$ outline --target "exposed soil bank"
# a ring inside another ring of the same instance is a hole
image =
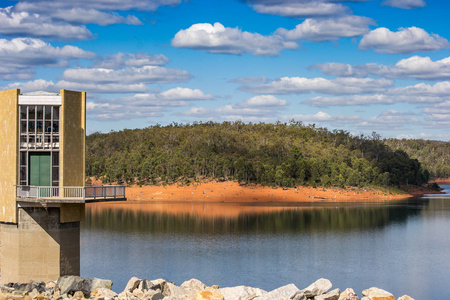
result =
[[[419,195],[438,192],[419,187],[404,187],[405,193],[403,194],[386,189],[384,190],[372,188],[321,188],[304,187],[292,188],[279,188],[265,187],[258,185],[241,185],[237,182],[233,181],[220,182],[212,181],[210,182],[197,183],[187,186],[174,185],[158,186],[150,185],[141,187],[137,185],[127,187],[126,192],[127,200],[132,201],[177,201],[200,202],[335,202],[346,202],[379,201],[396,200]]]
[[[435,179],[434,182],[436,182],[438,184],[450,184],[450,178],[437,178],[439,179]]]

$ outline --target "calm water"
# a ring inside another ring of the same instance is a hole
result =
[[[191,278],[196,278],[208,285],[217,284],[222,287],[244,285],[270,290],[292,282],[302,289],[320,277],[329,278],[334,286],[343,289],[351,286],[360,296],[363,289],[376,286],[392,292],[396,298],[406,293],[417,300],[430,299],[447,299],[450,288],[450,196],[446,195],[411,199],[399,202],[346,204],[282,205],[195,204],[191,203],[159,204],[144,203],[134,204],[107,203],[87,205],[86,221],[82,223],[81,238],[81,276],[112,279],[114,283],[113,290],[122,291],[131,276],[150,279],[165,278],[179,284]],[[450,186],[444,186],[449,194]]]

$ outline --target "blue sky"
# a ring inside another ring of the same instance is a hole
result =
[[[355,0],[351,1],[329,0],[128,0],[71,1],[67,0],[28,0],[24,1],[0,1],[0,89],[20,88],[22,92],[41,90],[58,92],[61,88],[88,92],[87,119],[88,132],[141,128],[156,124],[185,123],[200,121],[288,122],[293,120],[331,129],[343,129],[355,134],[368,134],[375,131],[386,137],[450,140],[450,27],[448,22],[449,0]]]

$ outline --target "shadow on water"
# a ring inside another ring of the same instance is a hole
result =
[[[413,198],[400,202],[386,204],[328,204],[295,206],[291,203],[285,205],[248,204],[210,203],[206,204],[192,203],[160,203],[134,204],[130,203],[107,205],[87,205],[85,221],[82,226],[91,230],[102,230],[122,232],[131,232],[177,234],[260,234],[339,231],[380,229],[394,223],[403,223],[409,218],[417,215],[429,206],[429,200]]]

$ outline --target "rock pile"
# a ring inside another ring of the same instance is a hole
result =
[[[113,282],[109,280],[82,278],[75,276],[62,276],[57,281],[48,283],[31,281],[27,283],[10,283],[6,285],[0,285],[0,300],[130,300],[179,300],[184,299],[193,300],[322,300],[396,300],[392,294],[386,291],[373,287],[362,292],[362,299],[349,287],[342,292],[338,289],[331,290],[332,285],[328,279],[320,279],[300,291],[294,284],[289,284],[268,292],[258,288],[242,286],[220,288],[216,286],[208,287],[197,279],[187,280],[178,287],[172,282],[162,279],[150,280],[134,277],[130,279],[124,290],[118,294],[111,290]],[[415,300],[406,295],[397,299],[398,300]]]

